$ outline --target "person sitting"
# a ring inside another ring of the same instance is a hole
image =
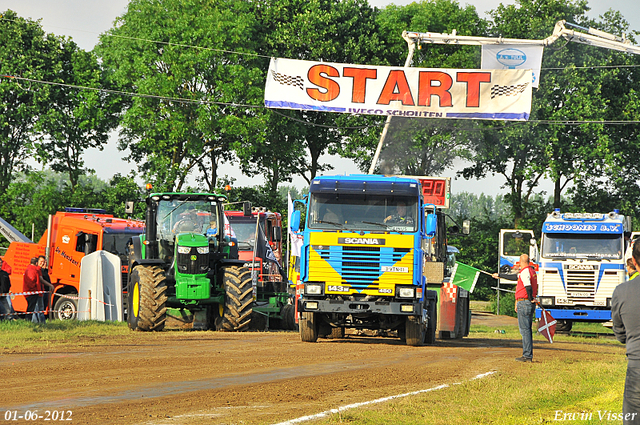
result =
[[[388,216],[384,219],[383,223],[400,224],[413,225],[414,221],[412,217],[407,213],[407,208],[405,202],[398,202],[396,206],[396,213]]]
[[[214,237],[218,234],[217,221],[215,218],[212,218],[209,223],[209,227],[206,231],[206,236],[210,238]]]
[[[189,210],[174,226],[172,230],[173,233],[182,233],[195,232],[199,231],[198,226],[197,214],[195,210]]]

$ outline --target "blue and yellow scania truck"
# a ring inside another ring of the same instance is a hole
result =
[[[394,332],[409,345],[415,346],[434,343],[436,337],[438,293],[443,283],[447,255],[445,217],[441,209],[449,205],[449,178],[367,175],[320,176],[312,180],[306,205],[306,216],[300,262],[300,284],[298,304],[300,336],[303,341],[314,342],[320,337],[344,337],[345,329],[372,330],[387,333]],[[300,222],[300,211],[292,214],[291,227],[297,232]],[[460,315],[468,316],[468,308]]]

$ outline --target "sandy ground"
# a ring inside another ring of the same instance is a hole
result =
[[[517,368],[542,366],[548,356],[590,355],[588,346],[536,342],[534,366],[526,366],[513,360],[522,353],[520,340],[467,338],[456,341],[438,341],[434,346],[408,347],[395,338],[349,336],[339,340],[320,339],[318,343],[302,343],[297,332],[259,332],[237,333],[174,331],[157,333],[133,333],[128,337],[115,337],[97,341],[75,341],[62,349],[42,347],[39,353],[15,351],[1,353],[0,360],[3,382],[0,392],[0,421],[7,409],[19,415],[36,410],[43,416],[62,412],[76,424],[273,424],[348,404],[459,382],[490,371],[517,373]],[[471,323],[497,327],[517,323],[515,318],[474,315]],[[44,418],[29,423],[45,423]]]

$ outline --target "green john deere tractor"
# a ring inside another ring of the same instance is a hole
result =
[[[223,195],[204,193],[153,193],[146,199],[146,233],[134,238],[129,245],[128,323],[131,330],[152,331],[162,331],[165,325],[167,308],[189,310],[194,318],[193,329],[214,329],[228,331],[243,331],[249,328],[254,298],[254,291],[250,272],[238,258],[237,243],[225,232],[223,205],[228,199]],[[247,201],[244,206],[245,214],[251,214],[251,206]]]

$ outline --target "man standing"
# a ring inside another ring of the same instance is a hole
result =
[[[34,257],[30,260],[30,264],[25,271],[23,278],[23,292],[38,292],[43,291],[43,288],[40,277],[41,276],[40,269],[37,265],[38,261],[38,257]],[[27,313],[32,313],[31,321],[35,323],[40,323],[40,318],[38,312],[38,304],[42,305],[44,304],[40,301],[44,294],[40,293],[38,294],[28,295],[25,297],[27,301]]]
[[[10,292],[10,288],[11,284],[10,279],[11,267],[7,264],[5,264],[0,257],[0,320],[13,320],[13,314],[14,312],[11,304],[11,300],[9,295],[1,295],[3,294],[7,294]]]
[[[502,274],[494,273],[493,278],[503,278],[509,280],[517,281],[515,297],[515,309],[517,313],[519,329],[522,337],[523,347],[523,355],[514,360],[524,362],[532,362],[533,354],[532,327],[533,318],[535,313],[535,299],[537,295],[537,276],[535,271],[529,263],[529,256],[526,254],[521,254],[519,264],[519,272],[516,274]]]
[[[623,400],[623,424],[640,424],[640,276],[622,283],[616,287],[613,293],[611,303],[611,310],[614,334],[621,343],[626,344],[626,353],[628,361]],[[636,270],[640,267],[640,243],[633,243],[632,257]]]

